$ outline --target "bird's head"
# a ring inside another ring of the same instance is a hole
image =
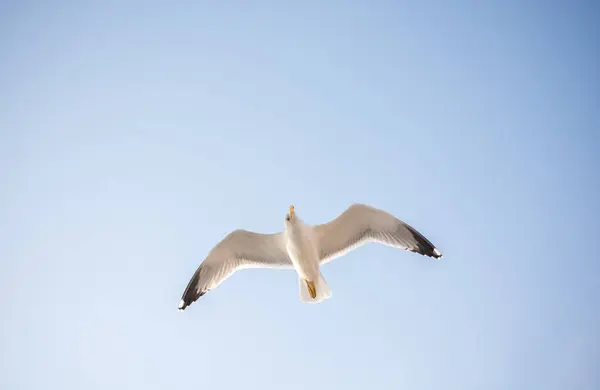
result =
[[[296,217],[295,210],[293,205],[292,204],[289,208],[289,212],[286,215],[285,219],[286,223],[286,227],[296,222]]]

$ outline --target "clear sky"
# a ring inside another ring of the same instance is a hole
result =
[[[0,389],[458,389],[600,389],[600,221],[600,80],[598,3],[581,1],[327,2],[130,1],[66,2],[0,2]],[[236,227],[262,232],[280,232],[290,203],[307,223],[322,223],[338,215],[354,201],[383,208],[417,228],[445,254],[441,261],[371,243],[322,268],[334,296],[320,305],[301,304],[294,271],[250,270],[239,272],[183,312],[176,311],[180,297],[194,270],[217,242]]]

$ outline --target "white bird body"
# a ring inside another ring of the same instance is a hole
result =
[[[285,238],[285,247],[289,257],[295,269],[299,276],[300,298],[302,302],[311,303],[318,303],[332,296],[332,294],[320,271],[320,262],[318,244],[318,238],[315,236],[313,227],[305,224],[301,219],[294,216],[290,220],[286,220],[284,236]],[[315,282],[315,298],[311,297],[308,285],[312,282]]]
[[[286,227],[284,236],[286,241],[285,246],[288,254],[294,267],[298,273],[300,277],[310,280],[315,280],[319,272],[319,262],[318,251],[312,229],[304,224],[303,222],[298,220],[296,223],[286,223]]]
[[[213,248],[197,269],[186,287],[178,308],[183,310],[207,292],[217,287],[237,270],[249,268],[274,268],[295,269],[299,277],[300,297],[301,302],[310,303],[318,303],[333,296],[320,270],[320,266],[368,242],[375,242],[435,258],[441,258],[441,253],[422,235],[412,227],[387,212],[362,204],[353,204],[339,216],[328,223],[317,225],[305,224],[296,214],[292,205],[285,219],[285,228],[283,232],[271,234],[264,234],[243,230],[236,230],[230,233]]]

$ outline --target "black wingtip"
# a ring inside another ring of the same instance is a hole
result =
[[[442,259],[443,256],[437,249],[433,248],[432,250],[428,250],[421,247],[413,249],[408,249],[409,251],[425,256],[437,259]]]
[[[189,306],[201,297],[207,292],[205,291],[199,292],[199,293],[194,290],[189,290],[184,293],[184,294],[181,300],[180,301],[178,308],[179,311],[183,311]]]
[[[179,311],[183,311],[207,292],[208,290],[202,287],[199,287],[199,284],[198,284],[201,272],[204,267],[201,265],[196,271],[187,285],[181,298],[178,308]]]
[[[188,307],[190,303],[186,302],[185,297],[185,296],[179,301],[178,311],[183,311]]]
[[[431,242],[415,229],[407,225],[407,226],[413,237],[417,243],[417,247],[412,250],[414,252],[419,254],[437,259],[442,259],[442,254]]]

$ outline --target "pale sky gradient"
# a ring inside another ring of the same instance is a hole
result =
[[[0,316],[0,389],[241,389],[590,390],[600,388],[600,171],[600,81],[598,1],[316,2],[141,1],[53,2],[0,2]],[[296,275],[291,271],[255,270],[241,271],[181,313],[176,307],[190,277],[209,250],[233,228],[270,232],[280,231],[290,203],[307,223],[321,223],[334,217],[355,201],[386,209],[424,233],[445,254],[442,262],[375,244],[364,247],[322,268],[334,297],[319,305],[300,304]]]

